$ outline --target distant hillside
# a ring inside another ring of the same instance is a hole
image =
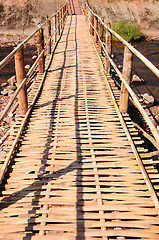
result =
[[[139,26],[142,32],[148,35],[154,36],[159,35],[159,0],[88,0],[92,8],[102,17],[104,17],[106,25],[109,22],[113,24],[115,22],[122,19],[135,24]],[[50,15],[57,10],[57,2],[60,6],[59,1],[62,2],[66,1],[64,0],[4,0],[0,0],[0,27],[3,27],[13,29],[21,29],[36,26],[38,21],[44,21],[47,15]]]
[[[42,20],[41,21],[45,19],[47,15],[51,15],[52,13],[56,11],[57,5],[56,7],[57,0],[7,0],[0,0],[0,27],[5,26],[3,27],[16,28],[28,27],[37,25],[38,20]]]
[[[128,22],[134,23],[140,27],[141,31],[148,35],[159,35],[159,0],[88,0],[91,6],[100,16],[105,18],[104,19],[106,24],[109,22],[113,24],[115,22],[122,19]]]

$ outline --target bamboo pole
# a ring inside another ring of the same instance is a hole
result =
[[[94,22],[93,19],[94,21],[94,17],[91,11],[90,16],[90,34],[93,35],[94,33],[93,27],[92,26]]]
[[[66,11],[64,6],[63,11],[63,24],[64,26],[66,15]]]
[[[19,87],[19,86],[24,79],[25,78],[25,74],[24,61],[23,49],[20,49],[15,55],[15,67],[17,83],[17,87]],[[19,109],[20,115],[25,115],[28,109],[28,104],[27,95],[26,84],[24,84],[24,85],[21,89],[18,95],[19,103]]]
[[[106,37],[105,42],[106,46],[106,50],[109,56],[111,56],[112,48],[112,35],[108,29],[106,29]],[[105,69],[107,74],[110,74],[110,70],[111,66],[108,56],[106,54],[105,58],[106,60],[106,65]],[[108,25],[109,29],[111,27],[110,22]]]
[[[47,53],[47,54],[51,54],[51,21],[52,20],[48,19],[47,24],[48,35],[48,39],[50,39],[48,44]]]
[[[67,14],[67,12],[66,7],[65,5],[64,12],[64,25],[66,20]]]
[[[32,103],[29,108],[26,114],[18,132],[15,139],[9,152],[1,169],[0,174],[0,184],[1,184],[5,174],[7,170],[7,168],[10,162],[12,155],[13,154],[19,140],[19,138],[26,123],[36,101],[37,97],[38,97],[43,85],[44,79],[45,81],[46,74],[51,63],[52,58],[50,58],[50,62],[47,67],[44,73],[40,84],[32,102]],[[28,74],[29,76],[37,64],[37,62],[35,62],[29,71],[31,72],[29,73]],[[59,41],[60,37],[59,38],[54,47],[52,53],[52,57]],[[17,89],[15,93],[14,98],[16,97],[19,92],[19,89]],[[6,107],[9,108],[9,107],[10,106]],[[10,103],[9,105],[11,105]],[[25,80],[26,82],[26,79]],[[23,84],[24,86],[24,83]]]
[[[56,14],[54,18],[55,22],[54,20],[54,25],[55,37],[54,38],[56,43],[57,37],[57,16]]]
[[[118,38],[121,42],[131,50],[131,52],[135,54],[147,67],[159,78],[159,69],[153,65],[150,61],[137,50],[129,43],[126,41],[118,34],[111,29],[110,30],[114,36]]]
[[[66,12],[68,16],[69,14],[68,5],[68,1],[67,0],[66,7]]]
[[[100,43],[103,41],[103,25],[100,21],[99,23],[99,33],[98,46],[98,50],[100,55],[102,51],[102,44]],[[100,39],[100,40],[99,41],[99,39]],[[101,42],[100,41],[101,39]]]
[[[95,16],[98,18],[98,21],[102,22],[104,27],[110,31],[115,37],[119,39],[119,41],[120,41],[131,50],[131,52],[135,54],[150,70],[159,78],[159,69],[156,67],[145,57],[137,50],[129,43],[125,40],[118,34],[110,28],[109,30],[108,28],[104,23],[101,18],[88,7],[88,5],[87,3],[87,8],[89,8],[89,9],[93,14]]]
[[[94,30],[95,28],[94,33],[94,41],[96,45],[97,42],[97,28],[98,20],[96,16],[94,16]]]
[[[61,8],[60,14],[61,18],[60,16],[61,20],[60,18],[61,31],[62,31],[63,27],[63,8]]]
[[[133,57],[133,55],[132,53],[127,46],[125,46],[124,53],[123,70],[123,77],[127,83],[129,85],[130,85],[132,74]],[[128,109],[129,95],[129,93],[124,83],[122,82],[121,88],[120,103],[120,109],[121,113],[126,113]]]
[[[111,88],[109,82],[108,83],[106,76],[105,78],[105,82],[108,88],[112,98],[112,100],[114,103],[114,105],[118,115],[123,128],[127,136],[129,142],[133,151],[135,157],[137,161],[144,178],[144,180],[150,192],[155,205],[155,207],[159,213],[159,202],[157,194],[148,175],[142,160],[141,159],[138,152],[132,139],[129,131],[127,127],[123,117],[118,107],[118,105],[116,101]]]
[[[142,115],[144,119],[148,125],[158,145],[158,150],[159,148],[159,136],[158,132],[153,124],[145,111],[139,101],[136,95],[131,88],[127,83],[124,78],[122,73],[119,70],[114,62],[111,58],[107,53],[104,47],[104,45],[101,41],[101,44],[105,53],[108,57],[111,64],[118,75],[120,79],[125,85],[126,88],[131,96],[133,100],[135,105]]]
[[[58,35],[60,35],[60,12],[58,12],[57,17],[57,23],[58,31]]]
[[[41,29],[43,28],[39,29],[37,36],[37,45],[38,55],[40,55],[44,48],[44,40],[43,29]],[[43,53],[40,59],[39,58],[38,65],[39,73],[44,73],[45,69],[44,55]]]
[[[14,57],[15,53],[21,49],[32,37],[36,35],[39,30],[39,28],[37,29],[22,42],[8,55],[0,62],[0,70]],[[47,21],[46,21],[39,27],[42,28],[46,25]],[[52,19],[57,13],[58,12],[54,13],[51,17],[50,15],[49,19]],[[68,2],[67,2],[62,6],[68,5]]]
[[[67,6],[65,6],[64,11],[64,23],[65,23],[67,15]]]

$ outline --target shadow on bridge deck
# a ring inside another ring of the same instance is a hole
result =
[[[85,16],[68,16],[68,18],[62,38],[58,46],[49,71],[40,97],[34,109],[24,136],[22,144],[13,159],[13,163],[4,186],[6,190],[1,198],[0,231],[0,239],[48,239],[82,240],[93,239],[110,239],[124,236],[126,238],[130,237],[134,239],[157,239],[158,235],[156,228],[157,224],[157,213],[139,168],[136,163],[132,150],[122,128],[113,104],[105,86],[102,71],[85,23]]]

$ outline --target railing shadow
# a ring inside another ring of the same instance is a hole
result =
[[[78,185],[78,182],[82,180],[82,167],[80,167],[82,158],[81,149],[80,132],[78,110],[79,112],[78,93],[79,89],[78,68],[78,64],[77,41],[77,17],[76,15],[75,30],[75,43],[76,49],[75,47],[76,61],[76,80],[75,78],[76,83],[75,94],[68,97],[69,98],[75,97],[75,104],[74,108],[75,120],[76,144],[77,160],[73,162],[65,168],[63,168],[58,171],[48,174],[46,169],[49,164],[49,155],[51,147],[52,137],[54,132],[53,125],[55,125],[55,112],[57,105],[58,101],[61,101],[67,98],[59,98],[60,95],[62,79],[66,63],[66,55],[68,44],[68,40],[72,22],[72,17],[71,15],[70,23],[66,40],[66,44],[64,54],[64,60],[59,79],[55,98],[52,102],[52,110],[51,108],[52,115],[50,121],[50,126],[45,146],[43,153],[43,156],[41,160],[41,166],[39,170],[40,174],[36,176],[37,180],[33,182],[30,186],[23,189],[14,193],[8,197],[4,197],[1,202],[0,210],[4,209],[17,202],[22,199],[30,193],[34,191],[34,197],[30,206],[34,206],[27,212],[30,217],[28,220],[28,224],[25,228],[26,234],[23,238],[23,240],[31,240],[33,236],[40,231],[34,230],[34,226],[38,225],[37,221],[38,215],[37,211],[41,209],[42,207],[39,202],[42,196],[45,196],[45,192],[43,192],[41,181],[45,179],[45,185],[49,183],[50,181],[55,180],[73,170],[77,168],[77,174],[76,179],[77,185],[76,187],[77,191],[76,208],[77,214],[76,212],[76,217],[77,227],[76,225],[77,232],[76,239],[85,239],[84,234],[83,206],[83,191],[82,187]],[[33,173],[34,175],[34,171],[30,170],[30,174]],[[42,104],[41,107],[45,107]]]

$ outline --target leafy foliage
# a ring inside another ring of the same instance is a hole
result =
[[[125,21],[123,20],[121,20],[119,21],[114,24],[113,23],[112,29],[116,32],[127,41],[131,42],[132,41],[138,41],[143,39],[144,37],[143,33],[142,33],[138,27],[130,23],[125,23]],[[115,41],[118,41],[116,40],[118,39],[114,38]]]

